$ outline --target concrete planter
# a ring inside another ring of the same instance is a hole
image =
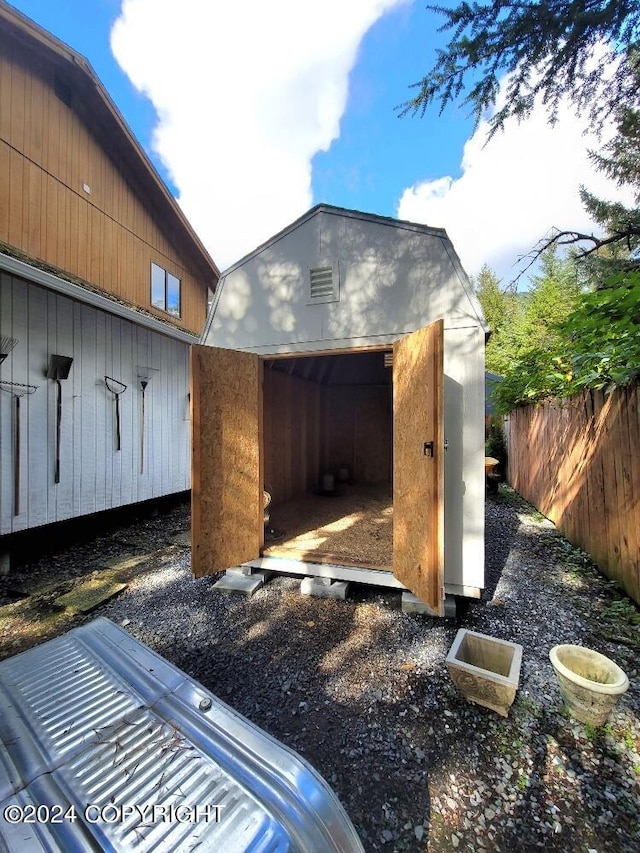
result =
[[[549,656],[555,672],[561,693],[568,711],[576,720],[596,726],[603,725],[622,694],[629,688],[629,682],[627,676],[619,666],[607,657],[593,650],[580,646],[564,644],[555,646],[550,651]]]
[[[446,659],[446,665],[452,680],[458,689],[466,699],[488,708],[505,717],[514,699],[518,686],[523,650],[521,645],[460,628]]]

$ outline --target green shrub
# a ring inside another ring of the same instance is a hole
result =
[[[506,474],[508,457],[506,441],[502,424],[492,419],[490,423],[487,437],[485,443],[485,455],[499,460],[499,471],[503,476]]]

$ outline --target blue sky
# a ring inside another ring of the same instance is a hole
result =
[[[324,4],[308,4],[295,0],[238,0],[233,4],[200,0],[13,0],[13,5],[88,59],[169,187],[222,270],[319,201],[446,228],[468,273],[476,274],[485,261],[507,282],[518,272],[516,262],[553,226],[592,230],[577,197],[579,183],[606,194],[601,176],[594,174],[586,159],[586,147],[596,144],[580,121],[567,108],[552,131],[541,108],[526,125],[511,125],[485,148],[486,124],[475,130],[464,108],[449,107],[441,117],[434,108],[423,117],[399,118],[395,108],[410,95],[409,87],[434,63],[436,46],[443,43],[438,16],[412,0],[324,0]]]

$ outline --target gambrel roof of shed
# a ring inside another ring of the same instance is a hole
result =
[[[231,274],[294,232],[307,222],[322,213],[391,227],[438,239],[442,241],[465,294],[487,337],[491,333],[482,308],[474,292],[446,230],[428,225],[331,205],[324,203],[319,203],[226,269],[221,274],[201,337],[201,342],[205,341],[210,330],[216,310],[224,289],[225,279]]]
[[[343,217],[362,220],[395,227],[403,228],[443,239],[449,239],[445,229],[433,227],[426,225],[346,208],[331,205],[324,203],[319,203],[310,209],[300,217],[240,259],[221,273],[221,279],[281,240],[296,230],[304,223],[321,213],[326,213]]]
[[[73,100],[73,109],[101,142],[104,150],[120,158],[119,168],[138,189],[140,194],[165,221],[164,229],[185,255],[190,258],[205,280],[219,278],[219,270],[136,138],[87,59],[4,1],[0,0],[0,38],[10,39],[28,51],[29,61],[58,75],[62,84],[77,95]]]

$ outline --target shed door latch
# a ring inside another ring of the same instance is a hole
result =
[[[428,454],[432,459],[434,456],[434,441],[424,443],[423,451],[423,455],[427,456]]]

